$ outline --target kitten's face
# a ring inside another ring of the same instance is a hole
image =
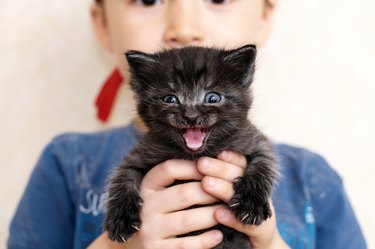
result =
[[[226,51],[209,48],[191,47],[169,50],[152,55],[134,51],[127,52],[127,57],[131,70],[131,85],[136,94],[138,111],[152,133],[157,135],[167,142],[173,142],[191,154],[201,152],[223,141],[244,124],[247,117],[247,113],[251,103],[251,97],[249,93],[249,87],[252,81],[254,70],[254,61],[256,54],[255,46],[246,46],[236,50]]]

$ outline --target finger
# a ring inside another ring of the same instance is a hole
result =
[[[142,182],[142,189],[159,190],[164,188],[170,185],[177,180],[199,180],[202,178],[201,174],[197,171],[195,166],[193,162],[185,160],[168,160],[152,168],[145,176]]]
[[[197,168],[198,170],[201,174],[215,177],[223,179],[231,182],[236,178],[242,176],[244,172],[244,168],[231,163],[226,162],[221,160],[207,157],[203,157],[197,160]]]
[[[158,191],[148,197],[148,203],[153,203],[153,205],[146,208],[155,212],[156,211],[164,213],[185,209],[191,206],[196,205],[201,205],[213,203],[218,201],[218,200],[204,191],[201,186],[201,182],[190,182],[173,186],[160,191]]]
[[[250,225],[246,225],[239,221],[231,211],[225,208],[219,208],[215,213],[215,217],[218,221],[219,222],[224,225],[227,226],[247,235],[249,235],[247,233],[249,229]]]
[[[218,199],[228,203],[233,195],[234,194],[233,183],[222,179],[209,176],[205,176],[202,180],[202,186],[204,191]]]
[[[108,234],[105,232],[104,232],[90,244],[87,248],[87,249],[102,248],[121,249],[123,248],[123,245],[120,243],[113,241],[108,238]]]
[[[223,234],[218,230],[211,230],[196,236],[190,236],[181,238],[177,238],[169,239],[164,241],[165,245],[161,246],[161,248],[172,249],[177,248],[186,249],[184,248],[195,249],[205,249],[212,248],[219,244],[223,239]]]
[[[209,228],[214,226],[218,224],[218,221],[215,219],[214,214],[218,207],[218,205],[213,206],[203,207],[185,210],[167,214],[164,216],[163,229],[161,236],[163,236],[166,238],[173,236],[182,235],[190,232],[197,231]]]
[[[242,168],[245,168],[247,164],[247,162],[246,158],[242,155],[236,152],[228,150],[226,150],[222,152],[217,156],[218,159],[229,163],[234,164]]]

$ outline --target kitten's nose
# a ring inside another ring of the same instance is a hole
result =
[[[199,116],[195,114],[187,115],[185,113],[184,118],[189,125],[193,126],[197,124],[198,118]]]

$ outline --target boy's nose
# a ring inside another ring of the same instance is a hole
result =
[[[202,24],[203,24],[199,16],[200,7],[198,1],[192,0],[187,1],[185,0],[178,0],[176,1],[170,1],[167,11],[166,20],[166,24],[164,34],[164,43],[169,47],[175,47],[191,45],[195,44],[196,45],[202,44],[204,41],[204,34]]]

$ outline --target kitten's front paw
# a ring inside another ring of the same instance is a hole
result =
[[[257,225],[261,224],[264,220],[268,219],[272,214],[269,203],[269,197],[270,190],[266,190],[257,184],[247,177],[241,177],[236,180],[234,184],[234,188],[235,192],[231,199],[229,203],[229,207],[239,220],[240,220],[245,224],[252,224]]]
[[[106,225],[106,229],[108,233],[108,236],[110,240],[115,241],[122,243],[126,243],[129,238],[136,232],[139,230],[140,224],[136,223],[133,225],[129,226],[126,222],[120,221],[112,223]]]
[[[140,217],[140,213],[142,200],[137,194],[131,195],[127,194],[125,198],[110,198],[107,205],[107,212],[104,223],[104,227],[108,234],[109,239],[119,242],[124,243],[136,232],[140,229],[141,222]]]

